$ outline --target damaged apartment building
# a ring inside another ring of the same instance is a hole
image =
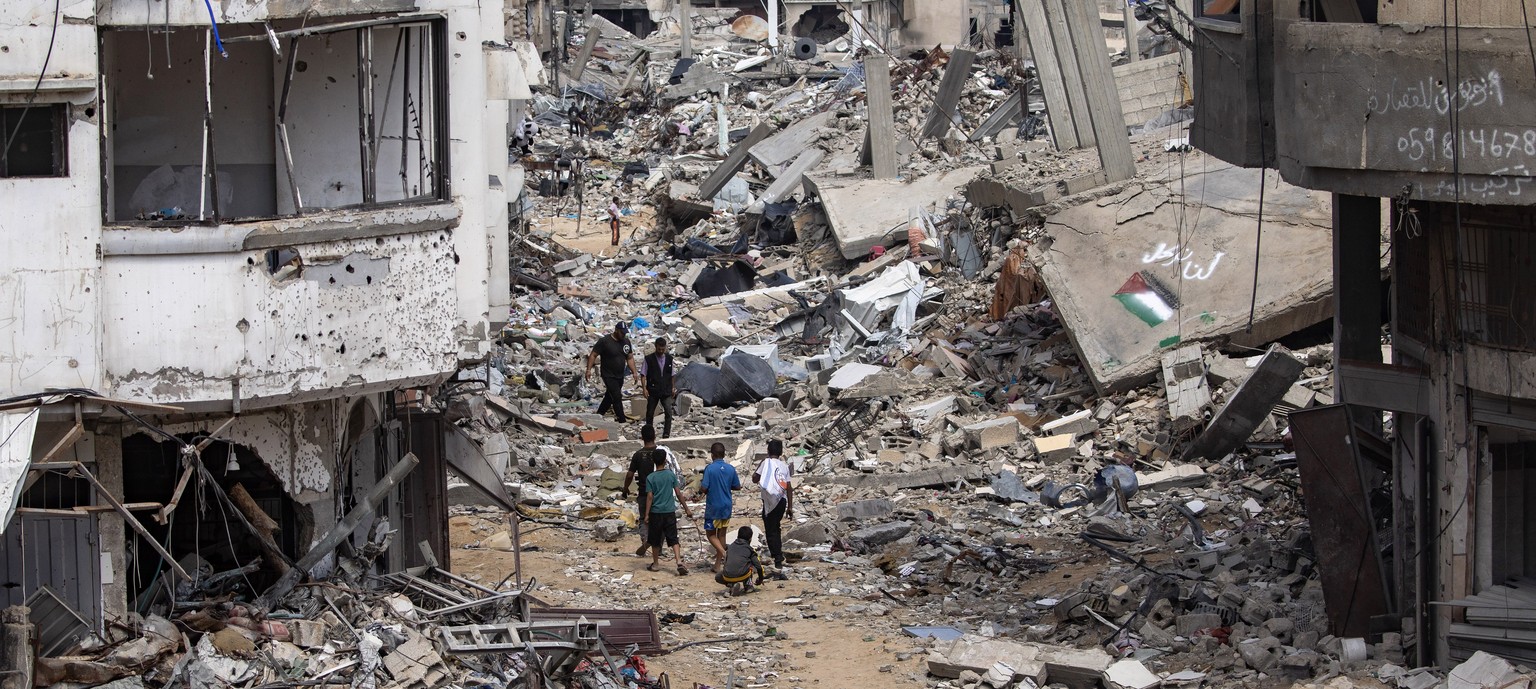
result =
[[[1291,421],[1334,633],[1349,636],[1421,630],[1419,663],[1453,664],[1481,649],[1526,664],[1536,662],[1536,636],[1531,620],[1531,579],[1536,573],[1536,307],[1531,257],[1536,249],[1536,84],[1522,1],[1446,2],[1435,0],[1205,1],[1197,18],[1195,147],[1238,165],[1275,168],[1290,184],[1333,193],[1333,247],[1336,303],[1335,350],[1339,406],[1293,414]]]
[[[260,562],[248,575],[259,592],[384,482],[395,486],[339,552],[392,542],[377,566],[393,570],[434,557],[446,563],[445,463],[482,451],[444,418],[430,394],[466,361],[482,359],[508,312],[508,206],[522,194],[522,171],[505,152],[508,118],[543,77],[537,55],[527,42],[508,42],[504,5],[482,0],[264,1],[204,4],[161,0],[63,1],[0,5],[0,112],[6,147],[0,162],[0,343],[0,607],[31,602],[34,610],[73,609],[97,632],[167,602],[185,572],[223,572]]]
[[[790,53],[804,58],[814,54],[813,46],[833,43],[844,37],[881,46],[988,45],[1012,45],[1013,3],[994,0],[925,1],[921,0],[780,0],[772,3],[754,0],[509,0],[508,7],[516,6],[517,29],[547,53],[574,31],[576,16],[587,10],[642,38],[655,34],[679,36],[679,19],[685,11],[692,19],[711,12],[726,17],[753,15],[770,25],[779,26]]]

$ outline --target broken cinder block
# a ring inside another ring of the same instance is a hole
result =
[[[962,427],[968,446],[983,451],[1009,446],[1019,441],[1021,431],[1021,427],[1017,419],[1011,416],[1007,416],[972,424]]]

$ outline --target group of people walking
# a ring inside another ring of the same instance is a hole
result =
[[[682,484],[679,466],[671,453],[657,446],[655,428],[647,424],[640,429],[644,446],[632,456],[622,493],[627,498],[631,488],[638,484],[636,499],[640,509],[642,543],[636,551],[636,556],[652,555],[647,570],[660,572],[664,546],[671,548],[672,562],[679,577],[688,574],[680,545],[677,513],[680,509],[689,521],[695,518]],[[740,526],[733,541],[726,544],[734,511],[734,492],[743,489],[736,468],[725,460],[726,447],[718,441],[710,447],[711,462],[705,467],[699,491],[692,497],[705,501],[702,517],[704,532],[713,552],[712,570],[718,583],[728,586],[733,594],[751,592],[769,576],[752,544],[755,536],[752,526]],[[785,517],[793,518],[792,469],[783,458],[783,441],[771,440],[767,444],[767,456],[758,463],[751,478],[761,490],[763,529],[767,547],[777,571],[785,566],[782,542],[782,524]]]
[[[658,436],[654,422],[658,408],[663,412],[662,438],[670,437],[677,393],[674,360],[665,337],[655,338],[652,351],[637,366],[626,323],[620,321],[612,332],[599,338],[586,359],[586,374],[589,379],[596,365],[604,390],[597,414],[612,412],[621,425],[632,422],[625,413],[623,383],[630,373],[646,396],[646,413],[640,435],[644,446],[633,455],[625,479],[623,494],[627,499],[631,488],[638,486],[636,496],[643,542],[635,554],[643,557],[648,551],[653,559],[646,569],[659,572],[664,546],[670,547],[678,575],[687,575],[679,544],[677,513],[680,509],[690,521],[694,518],[684,491],[680,467],[671,453],[657,445]],[[710,447],[711,462],[705,467],[699,491],[694,497],[704,499],[703,527],[714,554],[712,568],[718,582],[731,587],[733,594],[748,591],[765,578],[766,572],[751,544],[756,534],[749,525],[740,527],[733,542],[726,544],[734,507],[733,493],[743,488],[736,468],[725,460],[726,446],[718,441]],[[776,569],[783,569],[782,521],[793,516],[792,468],[783,458],[783,442],[776,439],[767,442],[767,456],[758,463],[751,478],[761,492],[764,537]]]

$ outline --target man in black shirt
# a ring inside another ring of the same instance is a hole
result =
[[[640,374],[643,389],[647,399],[645,423],[651,426],[658,404],[662,408],[664,419],[662,438],[670,438],[675,397],[674,378],[674,362],[668,351],[668,341],[663,337],[658,337],[655,341],[655,352],[643,358]]]
[[[622,322],[618,322],[611,334],[598,339],[587,358],[585,375],[590,379],[594,363],[600,362],[599,372],[605,387],[605,394],[597,410],[598,415],[606,413],[611,408],[614,412],[617,420],[620,424],[629,422],[623,407],[622,386],[626,369],[634,372],[638,383],[639,374],[632,355],[632,348],[627,338],[627,326]]]
[[[637,502],[639,509],[638,522],[637,526],[643,542],[635,554],[641,556],[645,555],[649,546],[647,539],[646,511],[647,499],[647,478],[655,468],[654,455],[665,450],[659,450],[656,445],[656,433],[654,427],[648,424],[641,428],[642,448],[634,453],[625,476],[622,494],[627,499],[632,484],[638,482]]]

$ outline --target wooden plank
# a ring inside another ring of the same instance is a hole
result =
[[[965,48],[956,48],[951,55],[938,89],[934,104],[928,114],[926,122],[920,134],[921,138],[941,138],[948,132],[957,113],[958,102],[963,90],[963,86],[969,77],[976,53]]]
[[[724,161],[700,184],[698,194],[701,199],[712,199],[746,163],[749,151],[753,146],[769,137],[774,131],[768,124],[761,124],[751,130],[747,136],[733,148]]]
[[[75,463],[74,470],[88,480],[99,494],[105,500],[124,518],[124,522],[137,533],[161,556],[168,567],[184,581],[192,581],[191,577],[154,537],[149,534],[145,528],[131,512],[111,494],[83,464]]]
[[[1071,30],[1079,67],[1083,76],[1090,120],[1098,148],[1101,165],[1109,183],[1130,179],[1136,175],[1135,157],[1131,147],[1102,29],[1095,10],[1088,4],[1090,0],[1064,0],[1068,23]]]
[[[872,55],[864,59],[869,118],[867,134],[870,159],[875,179],[891,179],[897,176],[898,168],[890,75],[888,57],[884,55]]]

